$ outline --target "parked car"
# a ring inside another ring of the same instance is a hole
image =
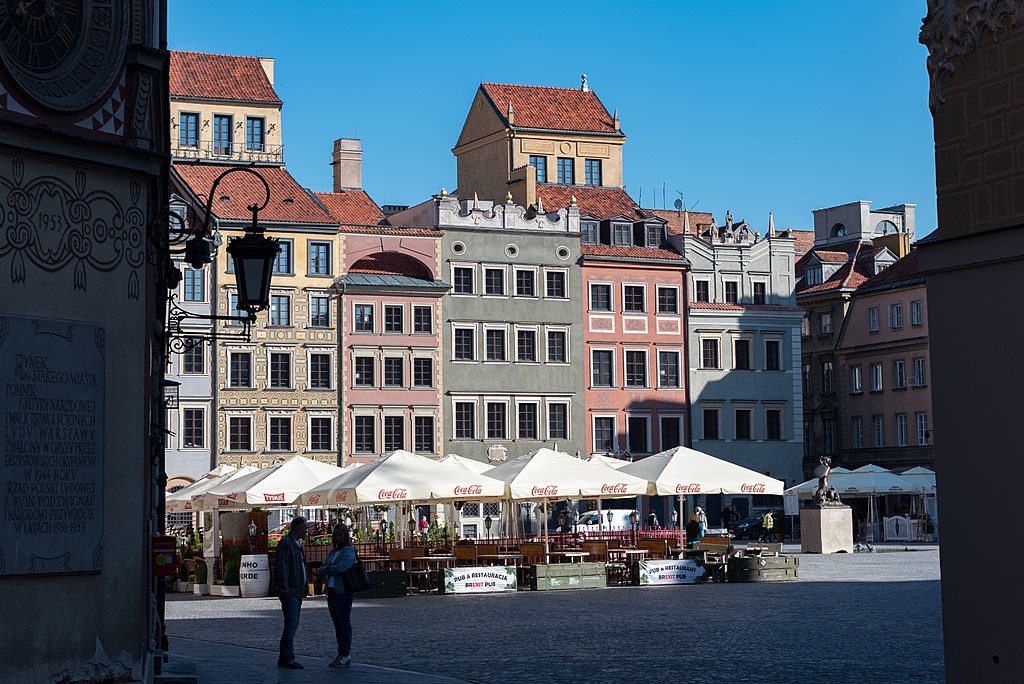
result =
[[[763,513],[759,513],[739,521],[732,527],[733,533],[737,539],[754,540],[760,540],[764,533],[763,522]],[[786,522],[782,511],[772,511],[773,521],[774,519],[773,533],[784,532]]]
[[[632,529],[629,519],[630,514],[634,513],[636,509],[605,509],[600,512],[600,520],[598,511],[588,511],[581,513],[575,528],[577,532],[583,532],[587,533],[612,530],[619,531]],[[611,512],[612,518],[610,528],[608,517]],[[571,523],[564,532],[572,531]],[[561,532],[561,528],[556,528],[556,531]],[[639,524],[643,524],[643,520],[639,520]]]

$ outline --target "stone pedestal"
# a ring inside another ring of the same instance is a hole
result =
[[[800,511],[801,534],[801,552],[806,553],[822,553],[853,552],[852,510],[847,506],[823,508],[805,508]]]

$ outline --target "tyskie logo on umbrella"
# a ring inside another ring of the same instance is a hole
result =
[[[699,483],[690,483],[688,484],[680,484],[676,486],[675,490],[677,494],[699,494],[701,491],[701,487]]]
[[[741,485],[741,492],[744,493],[765,494],[765,486],[763,483],[747,484],[745,483]]]
[[[405,488],[397,488],[389,490],[380,490],[377,497],[381,500],[396,500],[408,498],[408,490]]]
[[[454,487],[453,494],[457,496],[478,496],[482,495],[482,485],[470,485],[464,486],[458,485]]]
[[[627,494],[627,483],[616,483],[614,484],[605,484],[601,486],[601,494]]]
[[[285,493],[274,493],[276,494],[265,493],[263,496],[265,502],[270,503],[278,502],[283,503],[285,502]]]
[[[546,486],[535,486],[531,488],[531,496],[558,496],[558,487],[555,485],[548,485]]]

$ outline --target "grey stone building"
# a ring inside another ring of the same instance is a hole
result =
[[[509,201],[503,205],[481,200],[460,200],[443,192],[429,200],[389,218],[393,225],[442,229],[441,276],[453,285],[445,299],[442,320],[443,454],[457,454],[479,460],[513,458],[547,445],[573,454],[584,449],[585,435],[582,342],[582,311],[579,260],[580,231],[579,212],[576,206],[536,215]]]
[[[744,221],[735,222],[727,212],[725,227],[719,227],[713,222],[691,227],[684,218],[684,229],[670,239],[691,264],[687,315],[690,410],[690,430],[693,448],[793,484],[802,481],[802,397],[800,383],[800,331],[802,312],[794,302],[794,239],[787,233],[776,234],[770,220],[768,234],[763,238]],[[712,523],[716,522],[724,505],[728,504],[742,516],[763,509],[779,507],[778,500],[749,495],[725,496],[707,495],[704,504]]]

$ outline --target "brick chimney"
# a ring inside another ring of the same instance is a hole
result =
[[[362,160],[361,140],[357,139],[339,138],[334,141],[332,160],[333,172],[333,191],[338,192],[342,190],[362,190],[361,180]]]

